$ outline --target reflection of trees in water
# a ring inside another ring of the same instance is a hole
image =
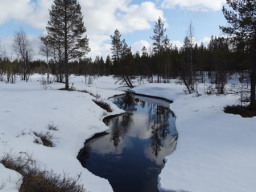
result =
[[[126,93],[123,97],[116,98],[113,102],[120,108],[124,110],[128,113],[131,113],[132,115],[132,112],[137,110],[136,105],[137,104],[135,100],[130,94]]]
[[[139,100],[137,97],[135,100],[142,109],[144,109],[146,105],[146,102],[142,100]]]
[[[172,113],[168,108],[161,106],[155,105],[157,104],[147,103],[149,119],[148,125],[149,123],[149,128],[152,134],[150,140],[151,138],[151,143],[152,153],[157,157],[159,153],[164,146],[163,144],[168,135],[170,135],[169,122],[169,118]],[[136,106],[139,106],[143,108],[146,106],[146,102],[140,100],[131,96],[130,94],[126,94],[124,97],[115,98],[113,102],[120,108],[127,112],[123,115],[112,119],[110,124],[111,128],[111,141],[113,141],[114,146],[118,146],[120,142],[120,138],[124,137],[133,121],[133,112],[137,110]]]
[[[170,110],[164,107],[155,105],[153,104],[149,104],[149,122],[150,128],[152,131],[151,142],[152,152],[157,158],[159,151],[160,153],[162,146],[163,148],[163,143],[164,141],[170,133],[169,128],[170,125],[169,124]]]
[[[133,115],[133,111],[135,111],[137,110],[136,106],[137,104],[133,97],[129,94],[124,95],[126,96],[120,97],[115,99],[114,102],[118,107],[126,111],[126,113],[121,116],[112,119],[111,134],[111,142],[112,140],[115,147],[116,147],[119,145],[121,136],[123,138],[124,136],[127,132],[130,125],[133,121],[132,117]]]
[[[118,126],[119,124],[119,117],[116,118],[115,117],[112,121],[111,134],[111,141],[113,141],[114,146],[117,147],[120,142],[120,138],[119,138],[121,134],[120,131],[121,133],[121,131]]]
[[[112,140],[115,147],[117,147],[118,146],[120,142],[120,138],[123,138],[124,136],[127,132],[129,128],[131,123],[133,122],[132,115],[130,113],[126,113],[121,116],[117,117],[113,119],[112,118],[111,131],[111,142]]]

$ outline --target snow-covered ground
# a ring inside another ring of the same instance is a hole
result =
[[[209,96],[204,94],[199,97],[184,94],[184,86],[174,82],[170,84],[141,84],[132,90],[138,93],[163,97],[175,101],[170,106],[177,116],[176,125],[179,135],[178,145],[176,151],[166,158],[167,162],[160,176],[159,188],[166,192],[212,192],[231,192],[240,191],[250,192],[256,190],[256,138],[256,118],[246,119],[236,115],[224,114],[223,106],[230,104],[238,104],[239,97],[232,95],[217,96],[213,95]],[[19,81],[14,84],[7,84],[0,81],[0,158],[7,153],[15,155],[25,152],[32,156],[37,163],[42,169],[51,170],[58,174],[68,173],[71,178],[81,174],[80,183],[84,185],[87,190],[92,192],[113,191],[108,181],[95,176],[81,166],[76,157],[85,140],[97,132],[101,132],[107,129],[106,125],[102,122],[103,117],[110,114],[99,107],[91,100],[95,97],[88,94],[76,91],[70,92],[57,90],[65,85],[56,83],[45,86],[41,85],[42,75],[33,75],[28,83]],[[86,90],[101,99],[106,99],[111,96],[122,93],[111,76],[94,79],[89,86],[84,83],[84,77],[71,76],[70,81],[77,90]],[[21,181],[21,176],[17,173],[7,169],[0,163],[0,190],[5,191],[17,191]],[[44,133],[48,131],[53,135],[54,148],[47,147],[33,142],[36,138],[33,132]],[[114,114],[123,112],[109,102]],[[48,125],[53,125],[57,127],[58,131],[48,130]],[[204,93],[204,85],[199,85],[199,92]]]
[[[56,90],[65,86],[57,83],[47,85],[47,90],[39,80],[43,78],[39,75],[33,75],[28,83],[17,80],[16,84],[7,84],[4,82],[0,82],[0,104],[1,108],[0,115],[0,160],[5,154],[9,154],[16,156],[23,152],[25,152],[37,161],[37,165],[43,169],[52,170],[57,174],[66,174],[70,177],[76,178],[81,173],[80,183],[84,185],[87,190],[92,192],[97,191],[113,191],[107,180],[102,179],[95,176],[85,169],[76,158],[79,151],[83,146],[85,140],[98,132],[101,132],[109,128],[102,122],[103,117],[107,115],[111,115],[99,107],[92,101],[93,97],[88,94],[80,92],[72,92]],[[8,170],[0,163],[0,188],[4,191],[18,191],[21,176],[13,171]],[[118,94],[123,93],[115,90],[115,85],[112,78],[100,78],[98,82],[95,79],[95,84],[98,88],[94,90],[104,98],[114,94]],[[33,141],[37,138],[33,132],[42,133],[49,131],[53,136],[54,147],[46,147]],[[77,89],[84,90],[88,88],[84,82],[84,78],[72,76],[70,80]],[[114,110],[113,114],[123,112],[114,105],[110,106]],[[57,126],[57,131],[47,129],[49,125]],[[107,89],[111,88],[111,92]],[[104,88],[102,91],[101,86]]]
[[[180,85],[175,84],[169,85],[150,84],[148,85],[139,86],[134,89],[135,92],[158,96],[174,100],[170,107],[175,113],[177,117],[176,121],[176,125],[179,135],[177,147],[175,151],[167,158],[167,162],[159,178],[160,182],[159,187],[163,192],[252,192],[256,190],[256,127],[256,118],[243,118],[237,115],[225,114],[222,109],[227,105],[239,104],[239,100],[238,96],[230,95],[219,96],[213,95],[209,96],[205,94],[199,97],[184,94]],[[201,93],[205,89],[201,84]]]

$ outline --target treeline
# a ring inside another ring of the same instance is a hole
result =
[[[166,79],[180,76],[184,69],[190,53],[184,46],[180,50],[175,46],[159,54],[154,54],[149,50],[144,47],[140,53],[138,52],[134,54],[130,53],[119,63],[112,61],[110,55],[105,59],[99,56],[94,59],[96,60],[87,59],[71,62],[71,69],[72,73],[80,75],[86,74],[91,75],[111,75],[109,74],[119,75],[123,73],[124,67],[128,67],[127,72],[135,76],[151,77],[154,75],[159,75],[162,79]],[[215,71],[232,72],[246,70],[248,69],[249,65],[246,61],[247,56],[246,52],[230,48],[228,41],[226,38],[212,37],[212,39],[207,47],[202,44],[193,46],[192,53],[192,61],[194,65],[195,71],[200,72],[208,71],[210,73]],[[52,64],[52,71],[54,68],[54,64]]]
[[[15,83],[18,78],[22,79],[23,81],[24,68],[23,66],[24,64],[22,60],[15,59],[17,60],[12,61],[7,57],[0,57],[0,81],[3,81],[11,83]],[[34,61],[30,61],[27,66],[27,80],[29,79],[29,75],[34,73],[38,73],[43,74],[47,72],[47,65],[45,61],[40,60],[36,60]]]
[[[166,28],[160,17],[156,22],[153,29],[152,46],[149,50],[144,46],[140,52],[132,53],[131,48],[122,37],[121,34],[117,28],[110,37],[112,54],[104,58],[98,56],[94,59],[84,57],[90,51],[89,44],[89,39],[84,34],[86,31],[83,21],[83,17],[80,4],[76,0],[72,1],[54,0],[51,10],[49,10],[50,19],[46,28],[48,34],[41,38],[41,53],[46,57],[46,61],[32,61],[32,49],[30,44],[24,31],[17,32],[14,37],[14,50],[17,54],[19,60],[10,61],[7,57],[1,57],[0,62],[0,80],[14,83],[18,74],[22,80],[27,81],[31,73],[47,73],[47,81],[49,81],[49,74],[55,74],[57,82],[65,82],[65,89],[69,89],[69,74],[86,75],[114,75],[122,80],[128,87],[133,87],[131,79],[136,75],[153,82],[153,76],[157,76],[157,82],[168,82],[170,78],[180,78],[186,87],[188,93],[197,92],[197,85],[201,82],[205,82],[206,77],[213,83],[218,93],[224,93],[224,88],[229,74],[236,72],[246,72],[246,78],[250,80],[251,90],[251,105],[256,105],[255,87],[256,81],[256,59],[255,54],[256,46],[255,1],[227,2],[232,11],[229,11],[223,6],[223,13],[230,26],[228,27],[220,27],[223,32],[229,35],[229,37],[212,37],[208,45],[194,43],[194,32],[192,22],[190,25],[182,47],[178,48],[172,45],[166,33]],[[76,10],[75,15],[73,10]]]
[[[180,50],[176,46],[172,46],[166,50],[155,55],[152,50],[147,50],[145,46],[141,51],[133,54],[130,50],[120,62],[113,61],[109,55],[105,58],[98,56],[93,60],[91,58],[81,59],[69,62],[71,74],[82,75],[120,75],[124,73],[124,67],[126,68],[125,73],[134,76],[140,76],[143,78],[150,78],[157,75],[160,79],[168,81],[167,79],[179,77],[190,67],[186,66],[189,62],[191,54],[190,49],[184,45]],[[247,70],[250,68],[247,54],[242,47],[239,49],[233,49],[231,44],[227,38],[219,37],[212,37],[210,42],[207,46],[195,44],[192,48],[192,61],[194,70],[197,74],[201,74],[201,81],[204,82],[204,77],[206,70],[209,76],[212,76],[215,72],[222,73],[235,72]],[[3,81],[5,76],[8,83],[10,80],[9,78],[15,74],[22,75],[23,71],[23,64],[21,60],[10,61],[8,57],[0,58],[0,77]],[[30,74],[37,73],[46,73],[48,69],[48,65],[46,61],[40,60],[29,61],[28,67],[28,71]],[[50,74],[57,75],[64,72],[59,71],[57,63],[52,58],[49,62]]]

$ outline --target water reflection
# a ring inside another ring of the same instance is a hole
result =
[[[175,118],[170,109],[165,107],[167,104],[160,105],[157,99],[157,105],[154,101],[144,97],[137,97],[128,94],[124,96],[115,98],[112,101],[120,108],[128,112],[123,115],[104,121],[110,128],[104,136],[93,138],[85,144],[85,148],[81,150],[79,159],[83,165],[85,167],[93,173],[109,180],[115,192],[136,191],[141,192],[145,191],[150,192],[157,192],[157,184],[158,176],[164,164],[164,158],[168,155],[175,149],[177,140],[177,134],[175,126]]]

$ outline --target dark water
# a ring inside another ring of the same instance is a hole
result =
[[[112,101],[120,108],[128,112],[123,115],[104,121],[111,128],[105,133],[99,134],[86,142],[84,147],[79,153],[78,158],[84,167],[97,176],[108,179],[114,191],[115,192],[157,192],[158,177],[164,165],[164,158],[176,149],[177,137],[177,132],[175,126],[175,118],[169,107],[169,103],[163,102],[143,97],[132,96],[128,94],[124,96],[115,98]]]

